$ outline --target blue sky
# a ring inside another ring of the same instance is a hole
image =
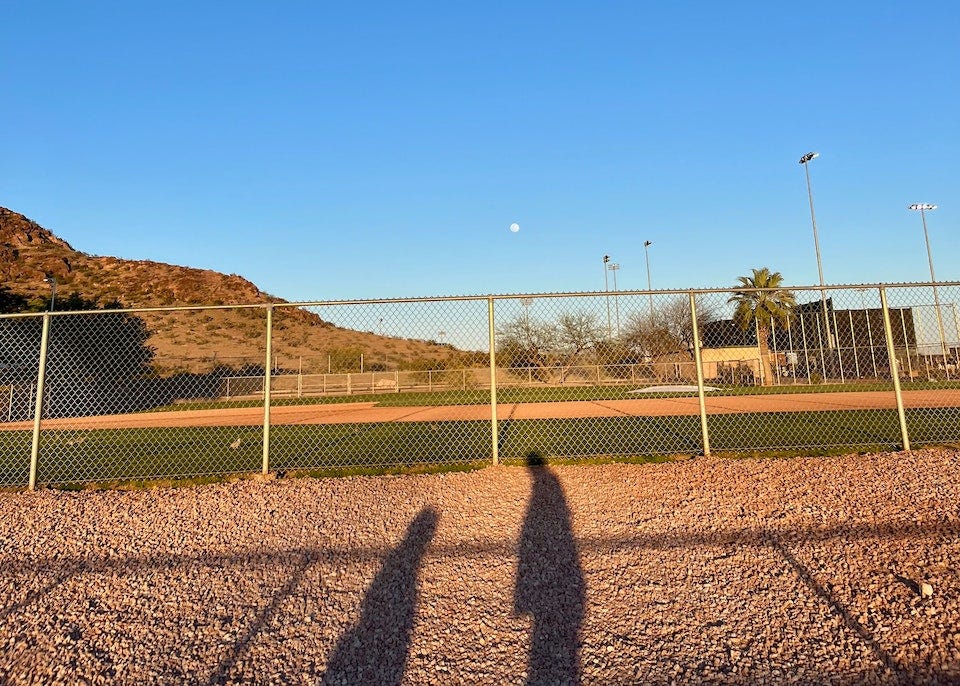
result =
[[[801,154],[813,149],[822,153],[810,166],[827,283],[924,281],[929,278],[920,217],[905,208],[913,201],[939,204],[928,220],[939,280],[960,280],[960,172],[960,10],[955,2],[688,2],[336,3],[324,2],[1,2],[0,84],[5,100],[0,112],[0,204],[28,215],[87,253],[154,260],[241,274],[272,294],[294,301],[380,297],[603,290],[602,255],[620,262],[619,288],[646,288],[643,241],[648,239],[654,288],[725,287],[754,267],[770,266],[796,286],[818,282]]]

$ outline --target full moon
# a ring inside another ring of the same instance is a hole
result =
[[[514,233],[519,232],[520,228],[519,224],[517,223],[512,223],[509,228],[510,231]]]

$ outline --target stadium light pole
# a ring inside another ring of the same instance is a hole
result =
[[[524,324],[528,337],[529,335],[529,329],[530,325],[529,310],[533,300],[534,299],[526,297],[521,299],[521,303],[524,309]]]
[[[807,187],[816,255],[821,295],[822,312],[827,339],[828,347],[832,350],[834,346],[834,334],[831,332],[827,310],[821,255],[819,244],[812,192],[808,163],[819,156],[819,152],[809,152],[800,158],[799,163],[804,167]]]
[[[49,311],[54,311],[55,307],[55,303],[57,286],[57,282],[56,277],[52,275],[47,275],[44,280],[46,283],[50,284],[51,288],[51,297]]]
[[[605,282],[604,292],[608,294],[609,288],[608,271],[607,266],[610,259],[609,255],[603,255],[603,267]],[[611,313],[610,308],[609,295],[604,296],[606,300],[607,320],[607,337],[611,337]]]
[[[947,356],[945,344],[945,337],[938,292],[935,275],[931,249],[925,216],[925,212],[936,210],[938,206],[934,204],[922,203],[916,203],[908,206],[908,209],[920,212],[921,216],[930,274],[933,290],[934,300],[944,367],[944,372],[947,373]]]
[[[645,240],[644,245],[647,277],[648,285],[648,291],[652,291],[652,286],[649,256],[649,248],[653,243],[649,240]],[[649,301],[649,305],[651,325],[654,317],[652,292],[648,295]]]
[[[620,332],[619,305],[618,298],[617,275],[617,271],[620,269],[620,265],[616,263],[612,263],[608,265],[608,269],[613,272],[614,286],[615,317],[617,334],[619,338]]]

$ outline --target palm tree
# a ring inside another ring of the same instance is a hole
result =
[[[744,330],[748,330],[752,326],[756,327],[758,340],[764,372],[764,385],[770,385],[772,381],[772,371],[770,363],[770,351],[768,339],[774,323],[785,325],[792,317],[796,302],[794,294],[790,291],[782,288],[783,276],[778,272],[772,272],[766,267],[753,270],[753,276],[738,276],[739,284],[737,288],[748,289],[733,294],[727,301],[736,305],[732,320]]]

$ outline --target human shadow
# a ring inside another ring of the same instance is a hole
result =
[[[576,542],[574,538],[570,513],[561,484],[537,454],[531,454],[527,460],[533,484],[520,538],[518,556],[518,571],[514,599],[515,611],[532,616],[532,632],[526,684],[579,684],[581,671],[579,650],[581,626],[585,607],[585,586]]]
[[[324,685],[351,684],[400,684],[403,677],[415,615],[417,600],[417,575],[425,550],[435,534],[439,515],[432,507],[423,508],[411,523],[402,542],[386,556],[380,570],[369,586],[361,606],[361,616],[357,625],[342,636],[335,647],[320,683]]]

